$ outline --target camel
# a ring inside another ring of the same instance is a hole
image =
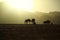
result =
[[[47,20],[42,23],[46,24],[54,24],[49,20]]]
[[[32,21],[32,24],[36,24],[35,19],[29,20],[31,19],[26,19],[25,22],[25,24],[30,24]]]
[[[26,19],[25,22],[25,24],[27,24],[31,22],[31,20],[30,19]]]

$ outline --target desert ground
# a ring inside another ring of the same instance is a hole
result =
[[[32,24],[0,24],[0,40],[60,40],[60,25],[56,24],[50,25],[51,24],[44,25],[46,24],[34,24],[36,25]]]

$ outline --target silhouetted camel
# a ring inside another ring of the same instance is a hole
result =
[[[46,24],[50,24],[53,25],[53,23],[49,20],[47,20],[42,23]]]
[[[36,24],[35,19],[33,19],[31,20],[33,24]]]
[[[25,22],[27,24],[31,22],[31,20],[30,19],[26,19]]]
[[[50,24],[51,23],[50,20],[47,20],[42,23],[46,24]]]
[[[27,24],[31,22],[33,23],[31,24],[36,24],[35,19],[29,20],[31,19],[26,19],[25,22]]]

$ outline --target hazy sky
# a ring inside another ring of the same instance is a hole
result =
[[[42,23],[42,21],[46,19],[43,19],[46,17],[42,18],[40,17],[44,15],[47,13],[42,14],[40,13],[36,13],[35,12],[39,11],[40,12],[44,12],[56,11],[60,11],[60,0],[6,0],[8,1],[4,0],[0,0],[0,3],[3,3],[1,4],[0,5],[0,23],[4,23],[2,24],[7,23],[7,24],[10,23],[16,23],[14,24],[19,23],[21,24],[25,22],[23,21],[28,18],[32,18],[30,19],[35,18],[37,21],[37,23]],[[26,12],[27,11],[30,11],[35,13]],[[26,10],[25,12],[24,13],[23,9]]]
[[[35,10],[38,11],[46,12],[51,11],[60,11],[60,0],[36,0],[35,3]]]
[[[32,10],[35,11],[47,12],[52,11],[60,11],[60,0],[32,0],[33,4],[33,5],[30,6],[33,6]],[[0,0],[1,1],[6,1],[4,0]],[[31,4],[27,4],[29,5]],[[31,0],[28,0],[29,1]],[[27,0],[26,0],[26,1],[27,1]]]

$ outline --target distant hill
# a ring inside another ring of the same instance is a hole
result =
[[[36,19],[36,23],[39,24],[43,24],[43,21],[49,20],[53,22],[55,24],[60,24],[60,17],[59,19],[60,15],[60,12],[56,11],[47,13],[39,12],[31,13],[33,12],[20,11],[16,10],[18,11],[12,11],[14,12],[10,11],[6,11],[5,13],[5,10],[2,14],[1,12],[0,20],[0,24],[24,24],[24,20],[26,19],[30,19],[35,18]]]
[[[55,24],[60,24],[60,12],[58,11],[56,11],[47,13],[39,12],[35,13],[38,15],[42,15],[38,17],[40,19],[38,19],[40,23],[43,23],[43,21],[48,20],[49,20]]]
[[[60,24],[60,12],[56,11],[52,12],[49,12],[49,16],[50,16],[52,21],[56,24]]]

